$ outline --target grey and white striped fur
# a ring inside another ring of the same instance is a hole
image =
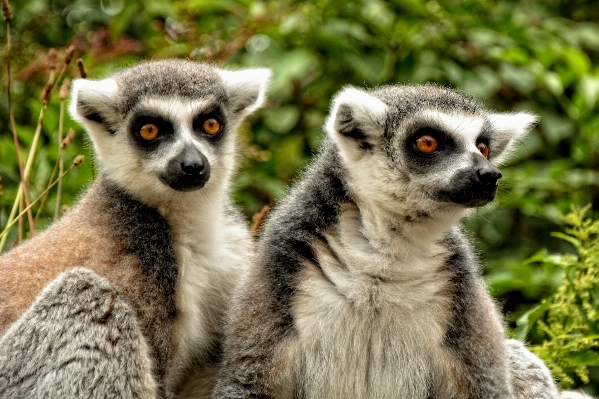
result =
[[[213,398],[319,398],[492,399],[557,398],[558,392],[545,366],[518,342],[504,340],[503,321],[480,276],[479,265],[458,223],[472,208],[484,205],[494,198],[500,173],[495,165],[507,154],[511,146],[531,128],[537,117],[526,113],[500,114],[487,111],[478,102],[456,91],[432,85],[420,86],[389,86],[373,90],[345,89],[335,97],[326,126],[328,136],[316,160],[267,221],[256,260],[236,293],[226,340],[224,362]],[[430,154],[422,153],[417,143],[422,136],[433,136],[438,148]],[[489,149],[487,157],[483,156],[481,142]]]

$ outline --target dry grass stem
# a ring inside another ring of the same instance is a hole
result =
[[[58,141],[58,155],[57,164],[59,172],[59,175],[63,173],[63,131],[64,123],[65,105],[65,101],[68,96],[68,89],[70,82],[67,78],[63,83],[61,87],[60,94],[60,111],[59,118]],[[56,195],[55,207],[54,212],[54,219],[55,221],[59,218],[60,214],[60,207],[62,188],[62,179],[58,184]],[[50,180],[52,182],[53,175]],[[56,171],[56,165],[54,169]]]
[[[52,89],[53,85],[49,82],[47,82],[44,87],[42,94],[42,102],[45,107],[49,102]]]
[[[84,159],[84,157],[83,155],[79,155],[74,159],[73,164],[75,166],[79,166],[83,163]]]
[[[257,213],[253,215],[252,219],[252,223],[251,232],[252,237],[256,238],[259,236],[260,230],[263,224],[270,209],[269,205],[265,205],[260,212]]]
[[[68,132],[61,144],[61,149],[63,150],[67,148],[71,143],[73,140],[75,136],[75,132],[71,127]]]
[[[10,70],[11,62],[10,52],[11,48],[11,43],[10,22],[12,19],[12,15],[10,10],[10,6],[7,0],[3,0],[2,4],[4,16],[7,23],[7,96],[9,116],[13,137],[21,181],[20,189],[24,195],[26,205],[29,205],[30,201],[29,192],[26,181],[27,181],[23,168],[21,157],[17,131],[14,116],[12,109],[11,88],[11,68]],[[28,216],[30,228],[34,230],[34,221],[31,212],[28,212]],[[0,241],[0,253],[4,245],[5,241]]]
[[[62,84],[60,90],[60,100],[63,101],[67,99],[69,94],[70,85],[71,83],[70,79],[65,79]]]
[[[34,161],[41,133],[43,120],[47,107],[47,103],[43,103],[42,106],[36,127],[36,129],[26,162],[23,179],[24,182],[28,181],[31,176]],[[25,184],[21,184],[18,191],[7,221],[7,226],[12,226],[15,217],[19,208],[19,204],[23,195],[26,190]],[[0,241],[0,254],[7,240],[7,235],[4,235]],[[27,210],[31,209],[30,203],[26,208]],[[30,219],[33,223],[33,218]]]
[[[72,60],[74,53],[76,49],[75,46],[71,45],[67,49],[65,53],[65,60],[58,77],[55,81],[51,91],[55,91],[56,87],[60,82]],[[61,89],[61,97],[62,95],[62,87]]]
[[[75,49],[76,49],[75,46],[72,45],[68,47],[65,54],[65,67],[67,67],[71,62],[74,55]]]
[[[4,19],[7,22],[11,22],[13,17],[12,14],[8,0],[2,0],[2,8]]]
[[[55,71],[57,67],[57,58],[58,54],[56,49],[53,48],[49,50],[48,55],[48,67],[51,71]]]
[[[80,77],[84,79],[87,78],[87,73],[84,66],[82,58],[78,58],[80,59],[77,59],[77,65]]]
[[[23,215],[34,205],[47,194],[48,191],[50,190],[70,172],[73,168],[82,164],[84,160],[83,155],[78,155],[73,162],[73,164],[54,181],[47,189],[27,207],[15,218],[7,224],[7,225],[0,235],[3,241],[7,236],[7,234],[12,227],[20,220],[21,220]]]
[[[18,232],[16,244],[22,243],[23,239],[23,218],[19,216],[18,221]],[[22,211],[25,206],[23,198],[21,197],[19,204],[19,209],[21,216],[25,213]]]

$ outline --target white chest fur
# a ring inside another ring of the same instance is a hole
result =
[[[320,268],[308,264],[301,277],[294,308],[301,348],[304,356],[302,386],[308,398],[426,398],[427,392],[433,384],[433,375],[443,374],[445,355],[441,347],[448,320],[447,274],[439,269],[444,259],[442,250],[435,246],[419,256],[399,247],[383,253],[372,246],[360,221],[357,209],[343,212],[337,231],[327,236],[328,245],[322,243],[317,246],[316,253]]]
[[[214,343],[221,339],[222,318],[228,307],[230,294],[243,270],[248,266],[248,261],[252,253],[251,242],[247,229],[224,215],[224,211],[220,208],[190,212],[180,219],[173,217],[167,218],[172,229],[174,238],[174,246],[178,268],[178,278],[176,290],[177,322],[177,351],[170,372],[170,384],[182,384],[181,379],[190,372],[189,367],[195,362],[203,363]]]

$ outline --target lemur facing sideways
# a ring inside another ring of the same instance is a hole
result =
[[[326,125],[328,135],[317,159],[266,222],[256,260],[236,291],[225,342],[224,363],[212,398],[328,398],[482,399],[553,398],[559,394],[545,366],[518,342],[504,339],[503,321],[480,276],[477,261],[457,222],[472,208],[483,206],[494,199],[501,174],[496,166],[516,139],[522,137],[537,120],[528,113],[506,114],[490,113],[474,100],[449,89],[428,84],[424,86],[390,86],[372,90],[345,89],[335,97]]]
[[[45,342],[46,357],[51,358],[66,345],[71,345],[54,366],[38,365],[48,372],[31,381],[37,370],[30,358],[8,359],[6,347],[0,350],[6,357],[0,371],[0,397],[22,397],[9,394],[22,387],[73,385],[78,387],[79,397],[132,397],[150,395],[188,397],[208,397],[214,385],[222,334],[222,317],[227,308],[230,293],[254,249],[245,223],[229,199],[230,181],[235,162],[235,132],[243,117],[262,104],[270,74],[266,69],[228,71],[190,61],[166,60],[141,63],[100,81],[76,80],[72,92],[71,115],[88,130],[101,173],[76,206],[43,233],[22,244],[0,258],[0,334],[10,335],[9,326],[20,333],[0,341],[0,346],[23,349],[22,334],[31,334],[35,345],[52,331],[36,331],[35,320],[44,320],[73,334],[74,343],[62,335],[57,343]],[[49,381],[61,373],[60,367],[104,356],[128,359],[113,349],[130,335],[128,328],[139,329],[144,336],[126,344],[137,348],[141,366],[150,365],[154,374],[138,381],[141,387],[124,387],[132,392],[103,392],[98,386],[108,386],[129,370],[121,364],[103,370],[101,375],[79,376],[76,366],[68,376],[72,381]],[[33,306],[43,315],[25,314],[24,322],[18,321],[46,286],[60,275]],[[102,331],[101,325],[118,321],[120,316],[127,323]],[[76,318],[88,311],[100,316]],[[150,352],[150,359],[144,362],[142,354]],[[67,309],[52,313],[59,304]],[[48,314],[55,314],[58,319],[46,320]],[[87,302],[78,302],[78,294]]]

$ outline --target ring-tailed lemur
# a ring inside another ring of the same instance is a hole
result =
[[[517,343],[504,340],[503,320],[486,289],[470,246],[457,223],[472,208],[484,205],[494,199],[501,174],[495,165],[505,156],[513,142],[525,134],[537,119],[528,113],[502,114],[488,112],[478,102],[453,90],[432,85],[419,86],[390,86],[367,91],[349,87],[336,96],[325,127],[329,136],[314,163],[266,222],[257,258],[237,290],[231,310],[223,366],[212,399],[237,398],[310,398],[505,399],[524,398],[529,393],[536,398],[554,399],[557,391],[546,367]],[[530,390],[519,380],[511,384],[511,373],[529,373]]]
[[[253,250],[247,226],[229,199],[230,180],[235,164],[235,130],[244,117],[262,104],[270,74],[266,68],[227,72],[209,65],[179,60],[144,62],[100,81],[75,80],[70,112],[88,131],[102,173],[73,209],[47,230],[4,255],[0,262],[0,335],[23,314],[43,288],[63,272],[76,266],[85,268],[107,280],[126,304],[133,309],[149,348],[159,393],[208,397],[214,384],[222,334],[222,317],[227,307],[230,293]],[[86,356],[83,346],[80,353],[65,355]],[[82,375],[82,383],[95,383]],[[80,305],[74,299],[70,306],[76,308]]]

